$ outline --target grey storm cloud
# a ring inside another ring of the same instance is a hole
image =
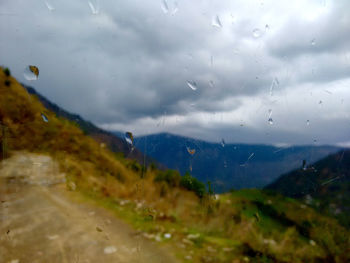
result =
[[[34,87],[41,93],[59,105],[78,114],[102,127],[113,130],[132,130],[136,134],[169,131],[192,137],[215,141],[225,137],[227,142],[308,144],[317,136],[321,143],[335,144],[348,142],[349,102],[350,96],[347,90],[350,80],[350,27],[349,2],[324,0],[302,1],[215,1],[207,0],[185,1],[166,1],[169,8],[168,12],[162,11],[162,1],[148,1],[134,0],[126,1],[98,0],[61,1],[55,0],[31,1],[13,0],[0,2],[0,31],[3,36],[0,40],[0,50],[1,64],[8,66],[19,80]],[[23,68],[31,63],[40,67],[40,78],[35,82],[29,82],[23,78]],[[267,124],[268,109],[273,109],[274,126]],[[218,15],[222,28],[212,26],[212,19]],[[312,119],[313,125],[305,129],[305,118]],[[196,83],[197,90],[193,90],[187,85],[188,81]],[[338,128],[335,133],[329,127],[329,123]],[[97,10],[97,14],[92,14],[90,3]]]

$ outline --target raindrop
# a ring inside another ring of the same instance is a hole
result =
[[[165,233],[164,236],[164,238],[169,239],[171,238],[171,234],[169,233]]]
[[[37,80],[39,75],[39,71],[38,67],[31,65],[30,65],[26,67],[24,72],[24,76],[26,79],[26,80],[30,81]]]
[[[105,248],[104,249],[104,253],[107,254],[112,254],[116,252],[118,250],[113,246],[109,246]]]
[[[318,104],[322,104],[323,103],[321,99]]]
[[[194,149],[192,149],[188,147],[186,147],[189,154],[193,156],[195,154],[196,150]]]
[[[270,88],[270,96],[273,96],[273,93],[274,89],[278,87],[279,85],[279,80],[276,78],[275,77],[272,81]]]
[[[220,28],[222,28],[222,24],[218,15],[217,15],[213,17],[212,22],[212,26]]]
[[[247,165],[250,159],[252,159],[254,157],[255,153],[251,153],[250,155],[244,164],[239,165],[242,167],[248,166]]]
[[[312,46],[315,46],[316,42],[315,38],[311,40],[310,43]]]
[[[306,123],[309,127],[310,124],[310,121],[308,120],[307,119]]]
[[[99,6],[97,1],[94,2],[94,3],[90,1],[88,1],[89,6],[93,15],[97,15],[99,12]]]
[[[214,82],[215,81],[211,80],[209,82],[210,87],[214,88],[215,84],[214,86]]]
[[[46,237],[50,240],[55,240],[60,237],[58,236],[60,235],[51,235]]]
[[[272,109],[269,109],[268,112],[268,120],[269,124],[273,125],[271,124],[273,124],[273,120],[271,116],[272,116]]]
[[[225,147],[225,142],[223,138],[221,141],[221,146],[224,147]]]
[[[179,10],[178,7],[178,3],[176,2],[174,2],[174,8],[172,12],[172,15],[175,15],[178,11]]]
[[[75,183],[71,181],[71,182],[68,183],[68,189],[72,191],[75,191],[76,189],[76,184]]]
[[[52,2],[46,1],[45,2],[46,6],[50,12],[54,11],[55,9],[51,3]]]
[[[231,23],[234,24],[235,24],[236,20],[235,16],[232,14],[230,14],[231,19]]]
[[[46,122],[46,123],[50,121],[48,119],[47,116],[42,113],[41,112],[41,116],[44,122]]]
[[[164,14],[167,14],[169,12],[169,8],[166,0],[162,0],[161,5],[162,11],[163,9]]]
[[[254,153],[253,153],[248,157],[247,162],[256,154]]]
[[[306,168],[306,160],[303,160],[302,164],[302,168],[305,172]]]
[[[196,89],[197,91],[197,86],[196,82],[192,81],[187,81],[187,83],[188,87],[195,91]]]
[[[262,34],[260,29],[256,28],[254,29],[253,29],[252,33],[254,38],[258,38],[261,37]]]
[[[133,134],[130,132],[126,132],[125,134],[125,138],[126,142],[132,146],[133,146],[134,138],[133,139]]]
[[[267,23],[265,26],[265,32],[267,32],[270,28],[270,27]]]

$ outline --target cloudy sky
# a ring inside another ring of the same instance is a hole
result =
[[[77,113],[101,127],[111,130],[130,131],[137,135],[161,132],[165,131],[205,140],[234,142],[274,144],[350,144],[350,0],[299,0],[294,1],[240,0],[230,1],[208,0],[146,0],[46,0],[0,0],[0,64],[8,66],[20,81],[34,87],[42,94],[69,111]],[[24,78],[23,71],[27,65],[37,65],[40,70],[39,80],[29,81]]]

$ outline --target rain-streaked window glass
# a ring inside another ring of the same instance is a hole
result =
[[[193,0],[112,1],[108,0],[1,0],[0,8],[0,262],[9,263],[37,262],[235,262],[337,262],[350,262],[350,2],[345,0],[312,0],[308,1],[246,0],[229,1]]]

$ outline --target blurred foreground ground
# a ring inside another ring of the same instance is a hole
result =
[[[168,254],[164,248],[159,248],[149,241],[145,240],[126,224],[117,219],[109,212],[101,208],[79,201],[74,191],[67,191],[65,181],[65,175],[59,173],[58,166],[47,156],[24,153],[17,153],[16,155],[0,163],[0,261],[5,263],[38,262],[72,262],[76,263],[101,262],[176,262],[174,258]]]

